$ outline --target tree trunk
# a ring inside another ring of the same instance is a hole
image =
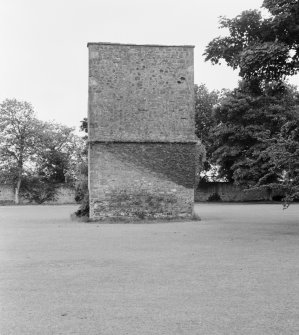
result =
[[[270,189],[267,189],[268,202],[269,201],[273,201],[273,194],[272,189],[268,188]]]
[[[22,170],[23,170],[22,166],[22,162],[19,163],[17,184],[15,190],[15,204],[19,205],[18,204],[20,203],[19,194],[20,189],[22,180]]]
[[[15,204],[19,204],[20,203],[19,194],[21,183],[21,179],[18,179],[17,184],[15,190]]]

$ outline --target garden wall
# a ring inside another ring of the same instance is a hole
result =
[[[72,204],[76,203],[75,200],[75,189],[64,185],[58,187],[56,200],[54,201],[45,202],[44,204]],[[14,203],[14,190],[13,186],[10,185],[0,184],[0,204],[10,204]],[[28,203],[28,200],[24,199],[21,198],[21,203]]]
[[[12,186],[10,185],[0,184],[0,204],[10,203],[14,202],[14,190]]]
[[[241,186],[237,186],[227,182],[209,182],[207,183],[200,183],[198,187],[195,192],[195,202],[203,202],[208,201],[219,198],[219,201],[232,202],[260,201],[264,201],[269,200],[269,194],[266,190],[260,191],[248,191],[244,190]],[[277,192],[274,192],[272,196],[281,195]]]

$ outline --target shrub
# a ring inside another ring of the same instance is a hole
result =
[[[221,198],[219,194],[217,193],[213,193],[213,194],[209,196],[208,201],[221,201]]]
[[[57,189],[57,185],[51,182],[46,181],[41,178],[37,176],[26,176],[23,180],[21,185],[21,189],[20,192],[22,197],[26,199],[30,202],[34,202],[38,204],[41,204],[47,201],[54,201],[56,198]]]
[[[75,200],[77,203],[81,203],[83,200],[86,194],[88,194],[88,182],[87,178],[84,178],[77,183],[75,187]]]
[[[284,197],[283,195],[276,195],[272,197],[273,202],[274,201],[278,201],[282,202]]]
[[[75,213],[76,216],[79,217],[89,217],[90,208],[89,207],[89,195],[88,191],[85,195],[79,208]]]

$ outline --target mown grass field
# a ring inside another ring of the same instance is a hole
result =
[[[113,335],[192,334],[251,335],[299,334],[299,205],[293,205],[285,212],[280,205],[252,204],[197,204],[196,209],[203,221],[138,224],[95,224],[72,222],[69,218],[76,206],[40,206],[0,207],[0,335],[64,334]]]

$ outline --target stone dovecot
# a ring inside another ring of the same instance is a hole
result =
[[[192,213],[194,197],[195,169],[197,147],[194,132],[194,75],[193,46],[138,45],[106,43],[89,43],[89,106],[88,110],[90,215],[91,219],[120,218],[159,218],[190,217]]]

